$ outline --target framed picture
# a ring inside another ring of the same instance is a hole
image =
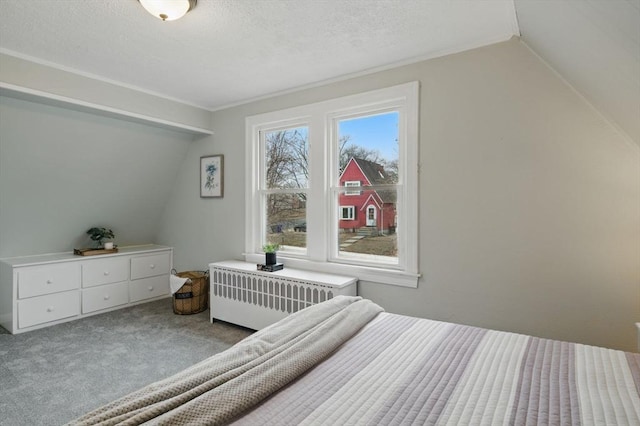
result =
[[[224,159],[223,155],[214,155],[210,156],[204,156],[200,158],[200,194],[201,198],[216,198],[223,197],[224,183]]]

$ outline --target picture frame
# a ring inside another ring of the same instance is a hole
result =
[[[222,198],[224,194],[224,155],[211,155],[209,156],[204,156],[200,158],[200,198]]]

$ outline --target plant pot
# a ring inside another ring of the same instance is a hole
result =
[[[277,262],[276,255],[275,251],[274,253],[265,253],[265,264],[268,265],[275,265]]]

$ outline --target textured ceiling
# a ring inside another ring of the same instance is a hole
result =
[[[0,0],[0,51],[112,81],[210,109],[216,109],[287,90],[366,71],[463,50],[505,40],[518,33],[513,0],[200,0],[195,9],[178,21],[164,22],[149,15],[136,0]]]

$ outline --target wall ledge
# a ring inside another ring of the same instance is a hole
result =
[[[198,136],[206,136],[211,135],[215,132],[209,129],[201,128],[146,115],[72,98],[34,89],[16,85],[0,81],[0,95],[28,101],[70,109],[82,112],[87,112],[107,117],[124,120],[187,133]]]

